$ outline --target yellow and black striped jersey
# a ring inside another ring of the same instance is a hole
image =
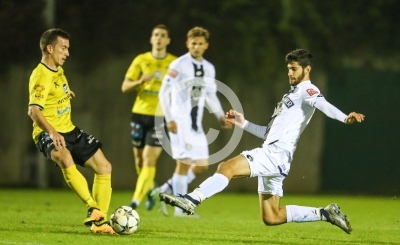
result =
[[[41,110],[46,120],[54,127],[56,131],[63,133],[69,132],[73,130],[75,126],[73,124],[71,118],[71,102],[70,104],[71,95],[68,83],[63,71],[62,67],[58,67],[58,70],[52,70],[41,62],[33,71],[30,77],[29,84],[29,105],[37,105]],[[34,121],[33,126],[33,131],[32,136],[36,144],[37,142],[39,134],[43,131]]]
[[[152,75],[152,79],[149,81],[144,83],[137,87],[137,94],[136,99],[133,105],[132,112],[145,115],[158,116],[163,116],[163,111],[162,113],[161,107],[157,111],[158,102],[159,104],[158,96],[159,88],[160,90],[162,80],[165,74],[167,73],[169,64],[177,57],[168,53],[166,57],[161,59],[154,57],[151,52],[147,52],[137,56],[133,61],[128,70],[125,77],[133,81],[138,81],[143,74],[148,74]]]

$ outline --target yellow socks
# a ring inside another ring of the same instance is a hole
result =
[[[67,168],[63,168],[61,169],[65,180],[69,187],[76,192],[76,193],[86,205],[88,208],[92,207],[99,208],[97,204],[93,199],[90,194],[88,187],[88,184],[84,176],[77,170],[76,165]]]
[[[94,200],[96,201],[101,212],[103,212],[105,216],[106,221],[107,219],[107,214],[109,207],[111,199],[112,190],[111,185],[111,174],[109,174],[99,175],[95,174],[93,186],[93,191],[92,189]]]
[[[137,181],[135,191],[132,199],[140,202],[151,188],[153,188],[154,184],[154,181],[156,170],[155,166],[149,167],[151,166],[143,166]]]

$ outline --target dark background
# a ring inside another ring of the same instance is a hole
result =
[[[170,27],[171,41],[168,51],[178,56],[187,52],[185,45],[187,31],[195,26],[203,26],[211,32],[210,47],[205,56],[217,68],[217,79],[227,84],[240,99],[247,118],[259,124],[266,125],[275,104],[288,89],[284,56],[293,49],[302,48],[310,50],[315,56],[311,80],[319,86],[326,98],[344,112],[358,111],[366,115],[366,123],[348,126],[324,117],[318,112],[300,141],[293,168],[294,174],[288,178],[289,183],[296,182],[301,186],[307,172],[319,170],[312,174],[312,181],[296,191],[386,194],[397,195],[400,187],[400,172],[397,140],[400,135],[397,125],[399,117],[399,98],[396,87],[399,80],[400,34],[398,30],[400,1],[392,0],[355,0],[351,1],[287,0],[258,1],[254,0],[206,0],[200,1],[178,0],[131,1],[57,0],[0,0],[0,87],[3,99],[0,112],[3,116],[0,120],[0,170],[4,176],[0,184],[16,186],[36,185],[36,150],[30,137],[31,121],[26,115],[27,95],[27,86],[30,73],[40,60],[39,40],[42,33],[51,26],[61,28],[72,34],[70,56],[64,67],[69,82],[77,94],[74,104],[73,114],[75,123],[105,141],[105,151],[112,162],[124,162],[119,166],[114,164],[114,179],[127,178],[126,182],[134,183],[136,179],[133,168],[128,128],[131,107],[134,96],[121,95],[120,86],[124,75],[133,57],[150,49],[149,41],[151,29],[160,22]],[[246,134],[233,155],[260,145],[260,141]],[[57,176],[58,170],[50,169],[49,186],[62,185]],[[161,182],[172,172],[174,163],[166,156],[162,156],[170,166],[163,177],[157,176]],[[229,137],[229,133],[222,133],[220,145]],[[314,163],[316,167],[309,167],[307,161]],[[123,188],[133,185],[115,184]],[[223,102],[224,108],[228,109],[229,103]],[[240,187],[236,190],[248,190]]]

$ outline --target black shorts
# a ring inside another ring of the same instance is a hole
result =
[[[165,135],[166,129],[164,120],[164,116],[152,116],[132,113],[131,121],[130,126],[131,124],[131,131],[132,145],[138,148],[142,148],[146,145],[155,146],[161,146],[162,144],[163,135]],[[157,122],[163,122],[155,126],[155,121],[157,118]],[[164,134],[163,132],[164,129]]]
[[[102,145],[102,143],[96,139],[91,135],[86,134],[85,132],[77,127],[75,127],[71,132],[65,133],[60,133],[64,138],[67,148],[71,153],[73,159],[76,164],[83,166],[85,162],[93,156]],[[36,145],[40,152],[41,152],[45,155],[47,159],[51,160],[51,152],[55,147],[53,141],[47,132],[42,132],[39,136],[38,141]]]

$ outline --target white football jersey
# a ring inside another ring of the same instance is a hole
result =
[[[215,80],[215,68],[211,63],[204,59],[200,62],[191,57],[190,52],[174,60],[170,65],[168,73],[164,78],[162,82],[170,88],[170,101],[169,110],[164,110],[167,122],[172,120],[177,121],[190,121],[191,127],[194,131],[202,131],[202,127],[201,125],[206,98],[209,94],[213,93],[216,94],[217,88]],[[165,104],[162,108],[166,108]]]
[[[287,150],[290,154],[290,161],[291,161],[299,139],[301,134],[311,119],[315,111],[315,103],[319,100],[325,100],[318,88],[309,81],[300,82],[297,86],[292,86],[288,94],[285,94],[282,99],[277,105],[267,127],[264,145],[274,144],[280,148]]]

